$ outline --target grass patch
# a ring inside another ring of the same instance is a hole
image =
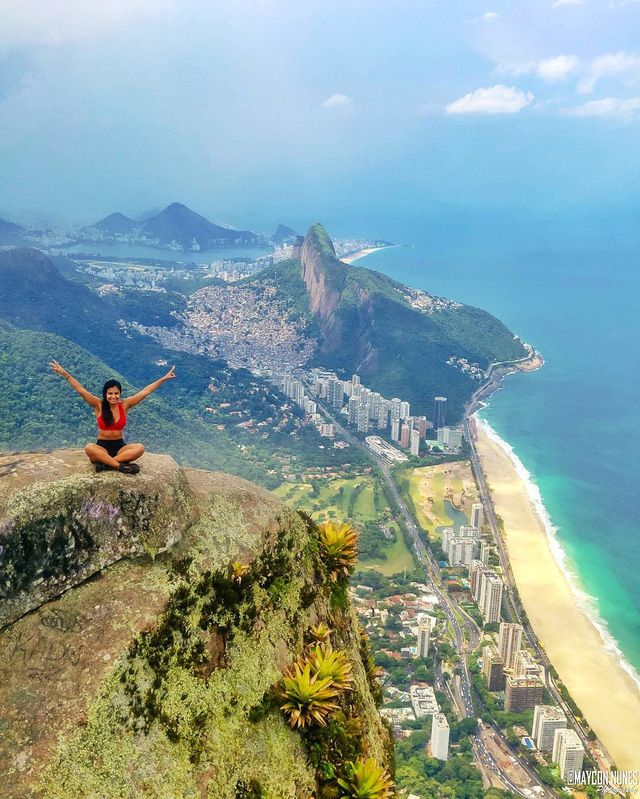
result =
[[[415,568],[415,563],[413,557],[406,544],[400,530],[394,525],[396,536],[396,542],[390,545],[386,553],[386,559],[381,559],[359,560],[359,566],[364,569],[370,569],[378,571],[385,576],[388,577],[401,573],[405,570],[410,571]]]

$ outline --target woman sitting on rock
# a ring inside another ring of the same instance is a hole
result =
[[[96,465],[96,471],[115,470],[128,474],[137,474],[141,469],[134,461],[141,457],[144,452],[144,446],[140,443],[125,444],[123,437],[127,411],[159,388],[161,384],[176,377],[174,366],[161,378],[147,386],[131,397],[121,400],[121,384],[115,379],[108,380],[104,385],[102,391],[102,400],[88,391],[55,360],[50,364],[54,372],[63,376],[69,383],[94,410],[99,430],[96,444],[88,443],[84,449],[91,462]]]

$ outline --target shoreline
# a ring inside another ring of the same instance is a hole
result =
[[[638,767],[638,753],[640,746],[640,676],[626,659],[598,613],[594,602],[567,565],[567,560],[537,486],[511,446],[499,437],[486,421],[476,418],[476,445],[496,512],[504,521],[504,539],[520,599],[539,640],[551,662],[575,701],[619,768],[633,769]]]
[[[342,258],[338,259],[347,264],[350,264],[354,261],[367,256],[373,253],[388,248],[395,245],[388,245],[385,246],[365,248]]]

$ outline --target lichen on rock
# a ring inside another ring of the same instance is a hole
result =
[[[377,713],[362,660],[356,621],[350,607],[332,608],[332,585],[320,558],[313,526],[264,490],[231,476],[180,468],[165,456],[145,456],[141,481],[118,475],[87,475],[84,463],[75,452],[13,457],[12,490],[4,486],[5,541],[15,541],[15,529],[30,529],[32,538],[47,542],[47,562],[60,529],[72,540],[80,527],[94,544],[84,546],[99,569],[84,577],[75,554],[55,562],[59,570],[48,583],[26,583],[18,594],[0,599],[0,612],[14,619],[0,634],[0,794],[7,799],[122,799],[132,797],[235,799],[242,797],[307,799],[317,791],[317,766],[300,736],[290,728],[273,693],[283,670],[302,651],[312,624],[328,623],[352,663],[355,682],[348,723],[360,732],[367,751],[382,761],[388,756],[388,736]],[[54,600],[40,586],[62,588]]]

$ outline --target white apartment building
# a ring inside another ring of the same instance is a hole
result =
[[[565,729],[567,726],[567,720],[565,715],[560,708],[555,706],[543,705],[535,705],[532,732],[532,736],[537,747],[541,751],[552,751],[554,742],[555,732],[559,729]]]
[[[520,624],[515,623],[501,622],[499,630],[498,647],[500,654],[504,661],[505,668],[513,669],[515,665],[515,657],[517,652],[521,649],[523,629]]]
[[[441,713],[436,713],[433,718],[430,744],[432,757],[444,761],[448,760],[449,738],[450,728],[445,715]]]
[[[499,622],[501,617],[501,606],[503,587],[502,579],[493,571],[489,570],[481,575],[481,581],[479,607],[480,611],[486,623],[490,623]]]
[[[584,755],[584,748],[576,732],[571,729],[557,729],[554,734],[554,740],[551,760],[559,765],[560,775],[563,780],[566,780],[570,772],[578,772],[582,770]]]

